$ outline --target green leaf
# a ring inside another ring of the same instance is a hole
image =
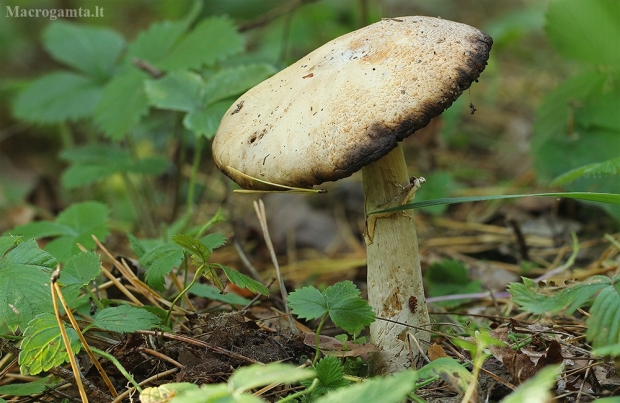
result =
[[[447,357],[442,357],[431,362],[420,369],[418,373],[420,379],[425,379],[432,378],[437,376],[447,381],[450,380],[448,383],[453,386],[457,386],[461,393],[465,393],[469,385],[475,381],[473,374],[466,369],[455,359]]]
[[[296,290],[290,293],[287,299],[292,312],[300,318],[303,319],[311,320],[320,318],[328,312],[328,306],[322,293],[316,288],[312,286],[308,286]]]
[[[274,74],[276,70],[273,66],[265,64],[255,64],[253,65],[244,65],[220,70],[211,76],[208,81],[204,90],[204,97],[207,105],[211,105],[218,101],[243,93]]]
[[[551,391],[555,383],[557,377],[561,372],[561,367],[557,365],[550,365],[540,370],[536,375],[519,386],[520,387],[502,400],[502,403],[520,403],[524,402],[531,403],[545,403],[551,401],[554,395]]]
[[[211,252],[216,249],[226,244],[227,238],[223,234],[219,233],[211,233],[202,238],[201,237],[201,242],[205,244],[205,245]],[[216,218],[218,217],[213,217]]]
[[[341,362],[337,357],[331,356],[325,356],[315,366],[315,368],[319,382],[315,390],[313,390],[312,395],[316,396],[320,396],[340,388],[348,386],[350,382],[344,378],[344,368]],[[304,386],[309,387],[312,382],[307,380],[303,382]]]
[[[127,236],[130,243],[130,245],[132,249],[138,258],[139,260],[145,254],[148,248],[136,237],[132,234],[127,232]]]
[[[582,282],[573,284],[567,288],[560,291],[547,291],[539,287],[537,283],[527,278],[523,278],[523,284],[517,283],[511,283],[508,288],[514,302],[518,304],[526,311],[537,314],[553,313],[565,310],[567,314],[570,314],[583,305],[597,293],[604,288],[609,286],[610,280],[604,276],[592,276]]]
[[[607,345],[597,348],[593,349],[592,351],[592,355],[600,356],[605,357],[620,357],[620,343],[616,343],[618,344]]]
[[[201,108],[186,115],[183,121],[184,126],[198,136],[205,136],[208,140],[214,137],[221,120],[224,115],[230,106],[232,101],[226,100],[224,101],[220,101],[205,109]]]
[[[595,349],[606,346],[620,343],[620,277],[614,279],[614,285],[609,285],[601,290],[590,310],[590,316],[586,322],[587,326],[586,337],[592,344]]]
[[[457,294],[464,294],[480,292],[482,289],[480,281],[470,281],[466,266],[461,262],[457,260],[444,259],[444,261],[433,263],[430,268],[426,271],[424,284],[428,287],[428,296],[433,297]],[[467,302],[467,299],[460,300],[438,301],[434,303],[449,308],[453,308]]]
[[[172,271],[174,267],[178,267],[183,258],[183,248],[172,242],[168,242],[147,251],[139,260],[140,265],[147,268],[145,279],[147,283],[156,290],[162,292],[164,289],[164,277]]]
[[[397,373],[389,377],[376,377],[354,385],[331,392],[324,396],[318,398],[315,403],[366,403],[370,402],[393,403],[399,403],[403,401],[409,392],[413,391],[414,383],[418,377],[414,371],[410,370],[406,370]]]
[[[80,253],[78,243],[87,249],[92,249],[96,247],[92,234],[102,241],[109,235],[108,222],[110,212],[107,206],[98,202],[85,202],[72,205],[60,214],[53,225],[37,223],[32,223],[16,227],[14,233],[29,237],[39,238],[44,237],[58,237],[46,245],[45,250],[61,262],[65,262],[72,256]]]
[[[193,29],[188,35],[184,36],[161,63],[160,66],[164,69],[172,70],[189,69],[187,68],[197,69],[203,66],[210,66],[242,51],[243,49],[243,38],[236,30],[233,23],[229,18],[223,17],[211,17],[204,20]]]
[[[201,106],[202,102],[202,95],[205,85],[200,75],[189,71],[184,70],[172,72],[161,79],[145,81],[145,90],[151,104],[157,108],[177,111],[192,112]]]
[[[101,329],[118,333],[131,333],[140,330],[148,330],[158,326],[162,323],[157,316],[149,312],[144,309],[127,305],[120,305],[122,306],[105,308],[97,313],[91,326],[93,326]]]
[[[18,95],[13,105],[13,113],[15,117],[32,123],[45,124],[58,123],[70,120],[75,121],[79,119],[91,116],[101,98],[102,87],[90,79],[74,73],[66,72],[59,72],[44,76],[34,81],[22,92]]]
[[[108,78],[111,74],[125,45],[125,41],[121,35],[111,29],[100,27],[93,27],[74,24],[60,20],[51,23],[45,31],[43,35],[44,44],[48,52],[58,61],[64,63],[100,80]]]
[[[319,318],[328,313],[335,325],[352,334],[356,334],[375,320],[375,315],[368,303],[359,297],[360,291],[352,282],[347,280],[326,288],[322,293],[313,287],[304,287],[293,292],[288,296],[288,301],[293,313],[297,315],[301,318],[310,319],[314,319]]]
[[[279,383],[284,384],[296,382],[306,379],[311,378],[315,376],[315,372],[311,370],[303,368],[298,368],[292,365],[274,362],[264,365],[251,365],[237,369],[230,377],[228,383],[231,389],[239,393],[261,386],[268,385],[272,383]]]
[[[172,241],[179,245],[191,253],[197,267],[206,265],[210,257],[211,252],[204,243],[188,235],[178,234],[173,237]]]
[[[100,144],[92,144],[60,152],[60,157],[72,164],[63,173],[61,180],[64,187],[73,188],[88,185],[101,181],[108,177],[118,173],[130,173],[156,175],[163,173],[169,165],[168,161],[162,156],[153,156],[135,160],[128,151],[120,149],[116,146]]]
[[[417,200],[420,201],[431,199],[442,198],[448,197],[452,191],[456,188],[456,185],[451,174],[447,172],[435,172],[425,176],[426,182],[420,189],[418,189],[415,195]],[[429,207],[424,211],[433,215],[441,215],[447,211],[447,205],[438,205]]]
[[[148,113],[149,107],[148,99],[144,89],[144,82],[148,75],[136,69],[132,69],[122,74],[116,75],[105,87],[102,93],[100,102],[96,107],[94,116],[95,122],[101,129],[107,137],[113,140],[120,140]]]
[[[554,193],[545,193],[531,194],[509,195],[482,196],[460,197],[438,199],[412,203],[373,212],[369,214],[377,214],[389,212],[420,208],[444,204],[451,204],[471,202],[518,198],[525,197],[546,197],[565,198],[620,205],[620,194],[606,193],[580,192],[558,192]]]
[[[37,316],[29,323],[24,332],[24,339],[21,345],[21,351],[19,355],[19,360],[21,372],[25,374],[35,375],[41,372],[46,371],[53,367],[59,366],[68,361],[68,356],[65,347],[55,315],[50,313],[44,313]],[[81,350],[81,344],[77,334],[72,328],[66,328],[67,333],[73,353],[76,354]]]
[[[59,279],[59,283],[64,287],[63,292],[69,292],[73,289],[80,288],[87,285],[100,274],[100,262],[99,255],[93,252],[82,252],[71,257],[64,266]]]
[[[171,401],[171,403],[255,403],[265,403],[265,401],[258,397],[245,393],[241,394],[233,392],[227,384],[222,383],[220,384],[203,384],[199,390],[188,390],[177,394]]]
[[[144,60],[158,67],[157,62],[164,58],[170,51],[170,49],[187,28],[187,23],[176,21],[160,21],[152,24],[147,30],[139,32],[135,40],[128,46],[126,58],[130,61],[135,59]]]
[[[620,3],[615,0],[591,0],[586,2],[579,0],[562,0],[551,2],[548,7],[546,31],[550,41],[557,50],[565,57],[589,63],[613,66],[620,66],[620,48],[617,43],[620,37],[620,25],[618,21],[620,14]]]
[[[13,396],[27,396],[36,395],[46,391],[47,390],[53,388],[59,384],[59,382],[54,382],[51,378],[47,377],[26,383],[12,384],[7,384],[0,387],[0,394],[8,395]],[[2,400],[0,398],[0,403]]]
[[[360,297],[360,291],[351,281],[347,280],[326,288],[323,292],[326,301],[329,308],[329,315],[335,325],[352,334],[356,334],[375,321],[375,315],[368,303]]]
[[[264,285],[233,269],[223,265],[219,264],[211,264],[211,266],[216,266],[223,270],[230,282],[236,285],[240,288],[245,288],[252,292],[257,293],[268,296],[270,291]]]
[[[244,306],[250,303],[251,301],[236,294],[232,293],[223,294],[216,288],[212,286],[204,284],[199,283],[195,283],[188,291],[188,292],[200,297],[211,300],[224,302],[230,305],[237,305]]]
[[[19,237],[6,236],[0,238],[0,244],[4,250],[0,256],[0,322],[5,323],[9,330],[14,331],[20,326],[23,330],[30,320],[40,313],[53,311],[49,284],[51,273],[58,263],[50,254],[39,249],[37,243],[33,240],[22,241]]]
[[[551,185],[555,186],[569,183],[579,178],[586,177],[596,177],[603,176],[620,175],[620,157],[614,158],[605,161],[584,165],[578,168],[569,171],[561,175],[552,181]]]

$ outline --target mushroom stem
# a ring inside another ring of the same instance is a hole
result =
[[[377,161],[362,168],[365,200],[367,259],[367,282],[369,303],[379,318],[388,319],[375,321],[370,327],[371,341],[381,349],[373,363],[374,371],[378,373],[393,373],[412,366],[411,359],[419,357],[418,344],[423,348],[430,339],[430,333],[420,329],[429,328],[429,317],[425,300],[415,225],[412,212],[399,212],[383,215],[367,215],[372,211],[399,204],[407,192],[409,178],[402,148],[400,143],[392,151]],[[409,334],[418,339],[420,343],[411,342]]]

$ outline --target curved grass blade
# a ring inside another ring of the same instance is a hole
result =
[[[445,198],[435,199],[418,202],[410,203],[399,206],[373,212],[370,214],[375,214],[414,209],[438,205],[442,205],[482,201],[505,199],[509,199],[525,197],[545,197],[568,198],[603,203],[620,205],[620,194],[606,193],[578,192],[560,192],[556,193],[546,193],[528,194],[506,195],[480,196],[463,197]]]
[[[278,193],[282,192],[291,193],[324,193],[328,192],[324,189],[301,188],[278,184],[262,180],[251,176],[241,172],[234,168],[230,166],[226,166],[226,169],[229,169],[237,174],[253,181],[273,187],[273,190],[259,190],[239,189],[235,189],[234,192],[241,193]]]

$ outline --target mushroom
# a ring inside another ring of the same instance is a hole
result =
[[[213,157],[218,168],[244,189],[264,190],[309,189],[327,181],[336,181],[362,169],[365,204],[369,304],[381,320],[373,323],[370,328],[371,340],[381,349],[374,361],[376,372],[395,372],[412,365],[411,356],[418,357],[418,346],[424,347],[430,337],[430,322],[425,301],[413,213],[370,214],[377,210],[406,203],[423,180],[409,177],[400,142],[448,108],[485,68],[492,42],[489,36],[475,28],[459,23],[432,17],[411,16],[385,19],[335,39],[248,91],[233,104],[222,119],[212,145]]]

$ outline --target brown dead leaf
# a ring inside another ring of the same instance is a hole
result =
[[[431,361],[434,361],[439,358],[446,357],[448,356],[443,348],[439,345],[435,343],[434,343],[428,347],[428,351],[427,352],[428,356]]]

